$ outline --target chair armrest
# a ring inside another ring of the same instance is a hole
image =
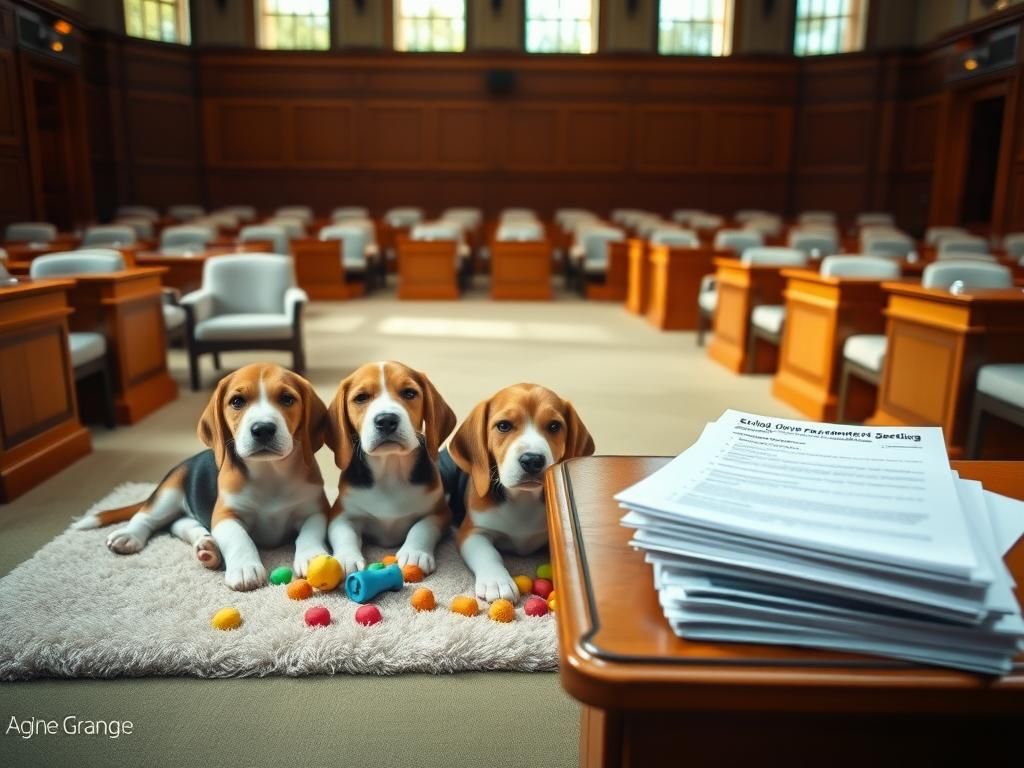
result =
[[[704,293],[716,289],[716,274],[710,274],[702,277],[700,282],[699,293]]]
[[[214,296],[211,292],[203,290],[198,290],[181,297],[179,304],[184,307],[189,317],[196,323],[204,321],[210,318],[214,313]]]
[[[300,310],[301,306],[308,302],[308,294],[302,289],[294,286],[288,288],[284,295],[284,306],[285,314],[294,322],[297,314]]]
[[[162,288],[162,294],[163,304],[168,305],[176,305],[180,304],[181,297],[181,293],[179,289],[172,287],[165,287]]]

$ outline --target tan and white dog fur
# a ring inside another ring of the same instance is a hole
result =
[[[277,547],[294,537],[296,543],[295,572],[304,576],[311,558],[326,551],[323,542],[326,531],[328,506],[319,469],[313,457],[323,443],[327,420],[327,409],[306,379],[271,363],[244,366],[220,381],[200,420],[196,433],[209,448],[172,469],[145,503],[97,513],[76,521],[76,528],[91,528],[127,520],[127,525],[109,534],[106,545],[118,555],[141,551],[153,533],[169,526],[172,533],[193,546],[199,561],[208,568],[217,568],[223,559],[226,585],[235,590],[250,590],[265,584],[268,578],[257,547]]]
[[[334,450],[336,465],[342,470],[337,501],[331,511],[326,533],[334,555],[348,573],[366,568],[362,545],[364,537],[381,546],[399,548],[396,554],[399,565],[416,564],[427,574],[435,571],[435,546],[452,521],[436,465],[440,446],[457,422],[454,413],[425,375],[395,361],[365,364],[341,382],[330,406],[326,442]]]
[[[550,466],[569,458],[593,454],[594,441],[572,405],[550,390],[534,384],[520,384],[506,388],[477,405],[453,437],[447,449],[451,459],[463,475],[460,482],[446,470],[447,458],[442,455],[442,468],[449,494],[462,494],[462,498],[450,500],[452,509],[466,510],[457,533],[458,550],[475,577],[476,596],[489,602],[499,598],[519,600],[519,591],[502,558],[502,551],[526,556],[548,544],[542,475]]]

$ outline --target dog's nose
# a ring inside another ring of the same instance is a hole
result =
[[[266,443],[273,439],[276,434],[277,426],[271,422],[256,422],[251,427],[251,434],[256,440],[262,443]]]
[[[522,468],[527,472],[531,474],[537,474],[545,467],[545,457],[539,453],[524,453],[519,458],[519,462]]]
[[[375,416],[374,423],[380,432],[387,434],[392,434],[397,430],[399,423],[399,419],[398,415],[391,413],[382,413]]]

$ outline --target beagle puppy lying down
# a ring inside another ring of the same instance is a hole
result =
[[[223,557],[226,584],[234,590],[250,590],[266,584],[267,578],[257,547],[277,547],[296,535],[295,572],[304,576],[310,559],[323,552],[328,507],[322,477],[313,455],[323,445],[328,411],[307,380],[279,366],[261,363],[246,366],[220,380],[198,424],[198,437],[210,448],[188,459],[172,469],[145,503],[87,515],[73,525],[79,529],[94,528],[128,520],[127,525],[110,533],[106,545],[115,553],[128,554],[142,551],[153,532],[169,527],[173,534],[193,546],[197,559],[207,568],[218,568]]]
[[[477,405],[453,437],[440,462],[449,503],[459,525],[457,536],[458,550],[475,577],[476,595],[483,600],[520,599],[519,591],[502,558],[501,551],[525,556],[545,546],[548,540],[542,478],[548,467],[565,459],[593,454],[595,448],[593,439],[572,405],[550,390],[537,385],[521,384],[506,388]]]
[[[437,468],[438,450],[457,422],[453,412],[425,375],[395,361],[365,364],[341,382],[329,409],[326,442],[334,452],[336,464],[341,471],[338,498],[330,512],[327,534],[333,553],[348,574],[366,567],[361,545],[364,537],[383,547],[399,547],[396,556],[400,566],[413,563],[429,574],[435,570],[435,546],[452,520]]]

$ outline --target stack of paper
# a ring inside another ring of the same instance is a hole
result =
[[[777,419],[728,410],[717,422],[708,425],[696,444],[657,472],[615,497],[627,511],[621,523],[635,530],[633,543],[654,566],[655,584],[665,614],[677,635],[690,639],[785,644],[874,654],[992,674],[1007,674],[1024,639],[1024,628],[1012,577],[1001,558],[1024,530],[1024,504],[983,490],[980,483],[961,479],[950,470],[941,429],[858,427]]]

